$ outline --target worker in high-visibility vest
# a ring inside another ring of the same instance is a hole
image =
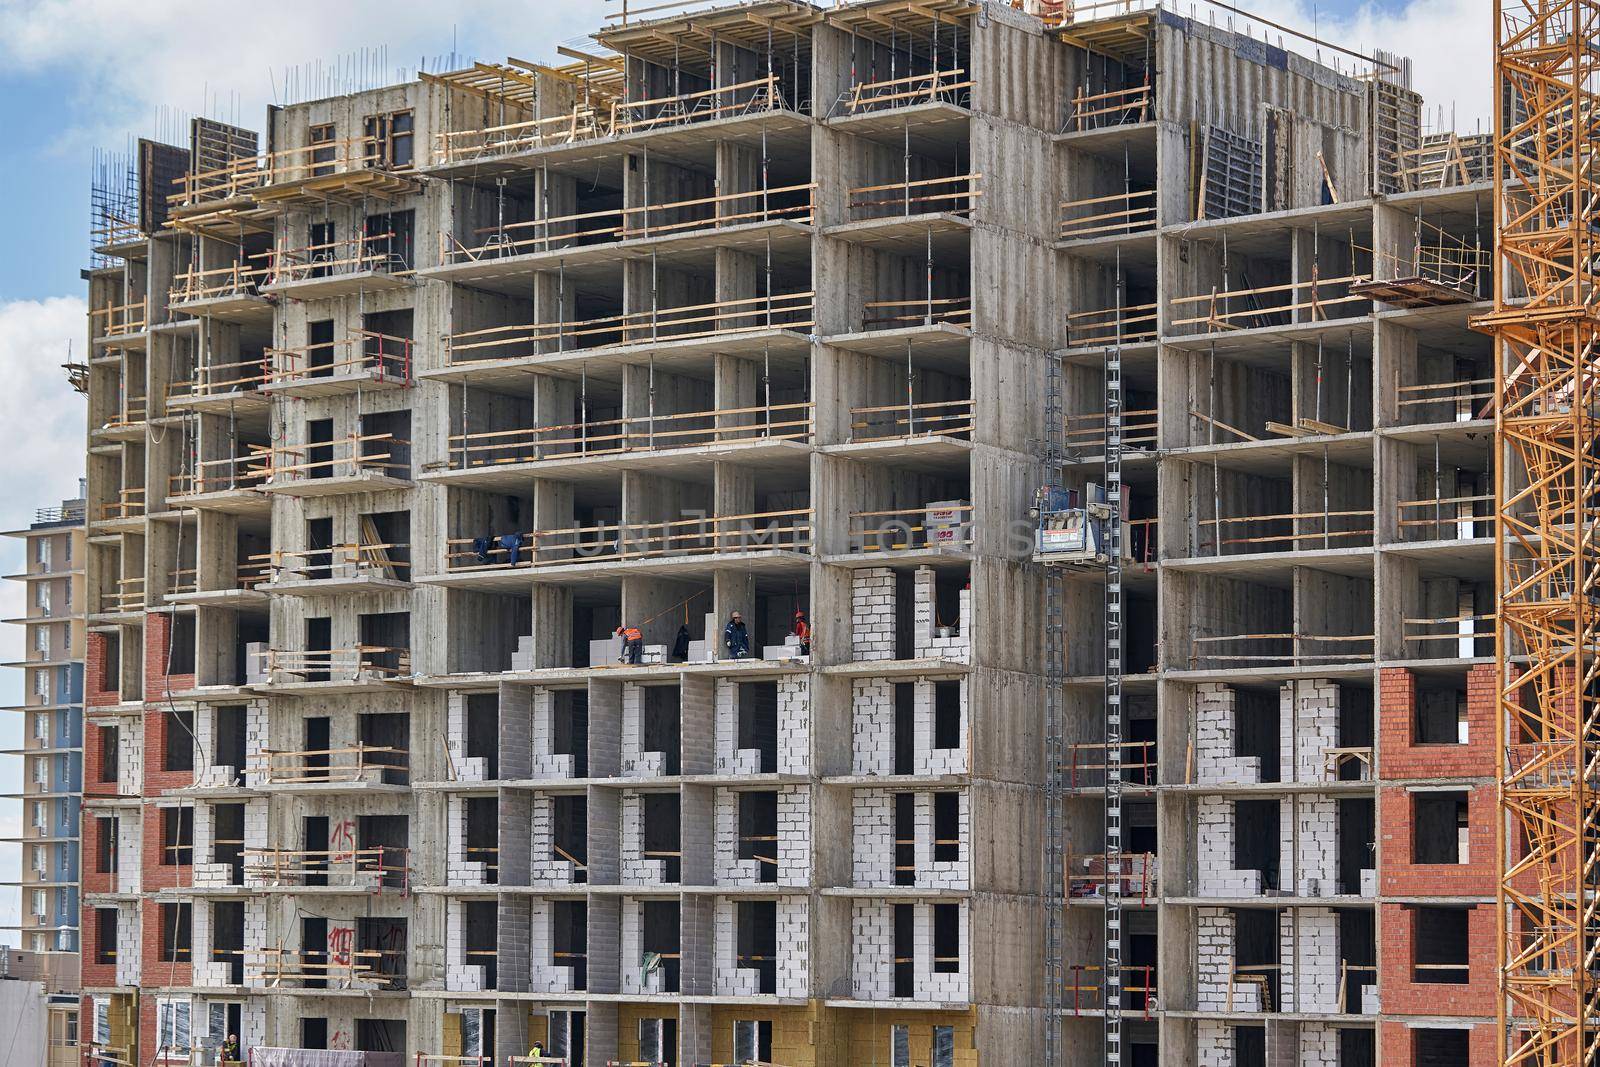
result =
[[[615,634],[623,639],[623,650],[618,662],[636,665],[642,663],[642,633],[638,628],[630,626],[619,626]]]
[[[542,1044],[536,1041],[532,1045],[528,1054],[528,1059],[536,1064],[543,1060],[543,1055]]]

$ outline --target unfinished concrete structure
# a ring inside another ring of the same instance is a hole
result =
[[[1252,37],[1158,10],[1071,19],[994,3],[764,0],[612,25],[558,67],[511,60],[273,110],[263,135],[200,119],[186,148],[143,142],[131,187],[100,190],[102,266],[91,272],[89,653],[84,977],[95,1057],[133,1064],[207,1054],[229,1032],[253,1046],[397,1051],[453,1066],[544,1053],[566,1063],[1104,1064],[1113,1032],[1121,1063],[1219,1065],[1448,1063],[1482,1013],[1493,968],[1471,953],[1493,883],[1482,833],[1486,710],[1472,697],[1490,545],[1481,513],[1488,344],[1464,328],[1486,285],[1487,195],[1471,145],[1424,136],[1400,64],[1352,77]],[[1107,750],[1102,572],[1036,561],[1028,508],[1047,481],[1088,499],[1103,476],[1108,352],[1120,368],[1125,515],[1123,732]],[[1118,911],[1108,910],[1106,765],[1121,771]],[[1047,655],[1046,601],[1063,621],[1059,655]],[[1111,929],[1122,995],[1104,996]],[[640,630],[639,663],[620,663],[628,627]]]

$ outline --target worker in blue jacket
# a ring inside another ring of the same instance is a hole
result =
[[[729,657],[735,659],[749,658],[751,654],[748,633],[740,612],[734,611],[725,627],[724,634],[724,641]]]

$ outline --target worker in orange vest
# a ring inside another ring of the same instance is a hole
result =
[[[615,632],[623,639],[623,645],[622,654],[618,662],[636,665],[642,663],[642,633],[638,628],[629,626],[625,627],[619,626]]]

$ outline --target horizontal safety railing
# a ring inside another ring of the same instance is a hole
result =
[[[1300,633],[1251,633],[1232,635],[1194,637],[1190,663],[1192,668],[1225,666],[1248,667],[1323,665],[1369,661],[1373,658],[1374,635],[1319,635]]]
[[[1154,853],[1123,853],[1116,861],[1119,865],[1119,873],[1114,876],[1110,870],[1111,860],[1106,854],[1091,854],[1069,855],[1064,877],[1068,896],[1074,898],[1102,896],[1111,882],[1118,883],[1125,901],[1144,903],[1157,892],[1158,861]]]
[[[1097,1011],[1104,1007],[1104,979],[1096,977],[1103,972],[1103,966],[1096,964],[1074,964],[1069,966],[1071,973],[1068,990],[1072,996],[1071,1012],[1076,1015],[1088,1010]],[[1123,963],[1120,968],[1122,975],[1121,989],[1124,996],[1124,1007],[1139,1010],[1139,1001],[1143,1001],[1142,1012],[1149,1019],[1158,999],[1154,966]]]
[[[453,571],[503,569],[603,562],[628,562],[667,557],[780,550],[806,552],[811,548],[812,532],[810,508],[646,523],[607,523],[494,537],[450,539],[447,543],[447,568]]]
[[[1175,298],[1171,301],[1175,316],[1171,324],[1173,328],[1201,327],[1200,332],[1214,332],[1326,320],[1333,317],[1361,314],[1371,305],[1371,296],[1350,292],[1352,285],[1370,281],[1370,275],[1355,274],[1323,279],[1315,271],[1309,280],[1233,290],[1213,290],[1209,293]]]
[[[180,595],[196,592],[198,571],[196,567],[177,567],[169,570],[167,595]]]
[[[1496,636],[1496,613],[1481,614],[1466,614],[1436,618],[1406,618],[1402,620],[1404,643],[1408,651],[1425,658],[1453,656],[1448,643],[1456,642],[1455,655],[1469,658],[1477,654],[1476,641],[1492,642]],[[1484,654],[1493,649],[1491,644]]]
[[[1493,494],[1476,494],[1398,502],[1398,525],[1404,538],[1410,540],[1450,540],[1493,537],[1494,533]]]
[[[939,177],[862,186],[849,189],[847,193],[847,209],[851,220],[890,218],[931,213],[943,213],[961,216],[969,215],[982,191],[978,186],[983,176],[980,172],[962,175]]]
[[[675,201],[510,222],[474,229],[465,242],[442,231],[440,235],[441,263],[476,262],[522,254],[713,230],[725,227],[783,220],[803,224],[812,221],[815,182]]]
[[[268,567],[276,581],[318,581],[344,577],[363,576],[404,579],[410,573],[410,562],[404,558],[396,558],[396,554],[409,554],[409,544],[378,542],[340,544],[321,549],[310,549],[293,551],[277,550],[271,553]]]
[[[270,848],[247,848],[242,851],[246,878],[273,886],[307,885],[307,878],[334,884],[357,884],[363,881],[372,881],[383,887],[405,888],[409,880],[409,848],[394,846],[373,846],[326,850],[314,850]]]
[[[1059,236],[1063,241],[1118,235],[1127,235],[1154,231],[1157,224],[1157,203],[1155,190],[1138,190],[1123,193],[1086,198],[1063,202],[1060,206],[1060,221]]]
[[[1119,344],[1135,344],[1153,341],[1158,333],[1157,304],[1146,304],[1071,312],[1066,315],[1068,347],[1089,347]]]
[[[1103,412],[1066,416],[1064,438],[1066,450],[1070,453],[1099,455],[1104,451],[1107,440],[1107,417]],[[1158,414],[1157,409],[1124,410],[1122,418],[1122,442],[1125,447],[1153,448],[1157,442]]]
[[[616,135],[766,112],[786,108],[779,77],[774,73],[763,77],[725,86],[668,96],[632,101],[617,101],[612,104],[610,132]]]
[[[863,329],[868,330],[885,330],[944,324],[964,327],[970,325],[972,310],[970,295],[944,298],[930,298],[887,301],[868,301],[863,306]]]
[[[851,441],[865,441],[944,436],[962,439],[970,437],[974,424],[974,405],[971,399],[856,407],[851,409]]]
[[[325,983],[340,988],[405,988],[405,951],[369,949],[346,951],[341,959],[330,958],[334,953],[305,953],[295,950],[268,948],[251,949],[248,956],[260,958],[247,961],[247,970],[251,978],[271,986],[287,984],[304,986],[307,982]]]
[[[413,368],[414,339],[362,329],[335,341],[269,350],[266,354],[273,362],[267,377],[268,384],[302,383],[329,377],[365,373],[380,381],[410,382]]]
[[[173,206],[186,206],[240,196],[262,187],[320,177],[331,174],[379,168],[401,170],[407,168],[390,166],[378,141],[364,136],[340,140],[316,141],[267,153],[236,158],[222,167],[186,174],[172,180],[177,190],[167,196]]]
[[[1149,82],[1139,85],[1091,94],[1080,86],[1071,99],[1063,132],[1081,131],[1141,123],[1152,118],[1153,90]]]
[[[94,309],[91,313],[97,337],[114,337],[141,333],[148,325],[148,299]]]
[[[346,783],[381,779],[383,771],[405,771],[409,765],[409,751],[399,748],[358,744],[350,747],[306,750],[263,750],[247,767],[249,772],[259,774],[267,784]]]
[[[828,118],[841,117],[935,102],[941,102],[962,106],[969,105],[973,83],[964,68],[950,68],[890,79],[857,83],[841,93],[830,109]]]
[[[712,303],[663,308],[578,321],[499,326],[451,335],[445,339],[449,363],[527,356],[549,351],[566,352],[626,345],[670,342],[728,336],[774,329],[803,331],[811,328],[814,293],[808,291],[728,300]]]
[[[124,398],[119,408],[105,423],[102,428],[106,430],[124,430],[143,425],[148,419],[148,410],[146,398],[142,396],[131,396]]]
[[[406,235],[393,233],[364,233],[332,241],[295,247],[277,246],[268,254],[266,285],[369,272],[399,274],[412,270],[410,242]]]
[[[226,297],[258,296],[258,287],[271,273],[266,265],[251,267],[239,262],[228,266],[206,270],[188,270],[175,274],[169,293],[169,301],[174,304]],[[264,255],[250,258],[266,259]]]
[[[469,162],[517,153],[551,145],[568,144],[604,135],[609,129],[609,121],[593,108],[579,103],[566,113],[481,128],[441,132],[435,135],[434,162],[439,165]]]
[[[1225,549],[1244,551],[1297,551],[1316,548],[1349,547],[1371,543],[1373,510],[1369,508],[1241,516],[1229,516],[1195,519],[1196,525],[1211,536],[1197,545],[1197,553],[1224,554]],[[1246,526],[1259,526],[1270,532],[1233,534],[1229,531]],[[1350,528],[1336,528],[1350,523],[1362,523]]]
[[[116,499],[104,503],[101,507],[100,520],[107,521],[138,517],[146,514],[146,491],[144,487],[132,487],[119,490]]]
[[[271,379],[271,360],[267,353],[234,361],[205,365],[195,368],[195,378],[172,383],[167,391],[169,400],[204,397],[236,392],[252,392]]]
[[[971,545],[973,539],[972,504],[959,504],[954,506],[934,508],[927,506],[906,509],[868,510],[850,513],[848,535],[853,549],[862,552],[898,551],[928,548],[962,548]]]
[[[409,475],[409,466],[399,460],[396,450],[410,447],[408,442],[388,433],[350,436],[327,442],[311,442],[296,446],[282,446],[262,451],[269,464],[266,485],[281,485],[319,479],[368,475],[403,477]],[[327,458],[311,458],[327,453]]]
[[[1398,387],[1397,405],[1410,422],[1465,421],[1492,418],[1495,399],[1495,380],[1488,378],[1417,384]],[[1435,416],[1435,409],[1441,409],[1446,416],[1442,419]]]
[[[266,484],[270,473],[270,452],[261,446],[250,446],[251,450],[245,455],[198,461],[195,472],[181,472],[169,476],[168,496],[182,496],[256,488]]]
[[[410,674],[410,650],[406,648],[364,644],[351,648],[320,650],[268,650],[265,670],[275,681],[285,677],[305,679],[315,676],[346,678],[372,675],[382,678],[404,677]]]
[[[1121,767],[1125,784],[1144,786],[1156,784],[1156,741],[1128,741],[1119,745],[1103,742],[1082,742],[1069,745],[1066,760],[1060,769],[1066,774],[1069,788],[1095,788],[1104,785],[1106,773],[1113,766]],[[1111,749],[1120,749],[1119,759],[1114,763],[1110,758]]]
[[[117,579],[114,588],[103,592],[100,596],[100,613],[123,613],[143,610],[146,605],[145,580],[142,575]]]
[[[456,469],[665,449],[784,440],[808,440],[812,432],[812,403],[804,402],[667,414],[648,415],[526,429],[494,430],[449,436],[452,467]]]

